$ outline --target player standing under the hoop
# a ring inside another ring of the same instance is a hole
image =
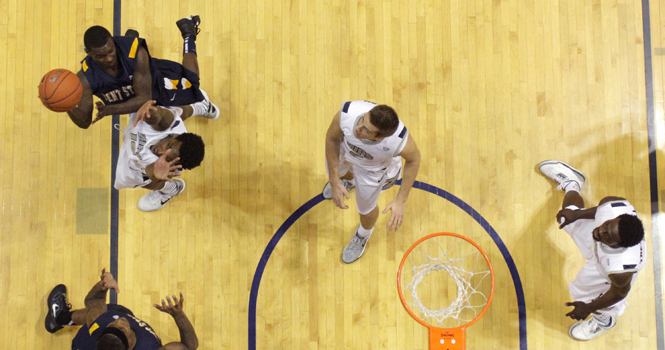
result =
[[[382,211],[385,215],[390,209],[391,215],[387,225],[388,230],[396,230],[401,226],[406,202],[418,172],[420,161],[420,154],[415,142],[393,108],[365,101],[352,101],[343,103],[340,111],[336,113],[326,135],[326,162],[329,180],[323,191],[324,198],[331,199],[340,209],[349,209],[344,203],[344,197],[349,198],[349,192],[356,187],[356,200],[360,217],[360,223],[350,242],[343,251],[342,260],[346,263],[352,263],[362,256],[379,215],[378,198],[381,193],[393,186],[400,175],[402,168],[401,158],[405,160],[402,184],[396,198]]]
[[[87,128],[93,123],[108,115],[136,113],[148,100],[155,100],[159,106],[179,106],[188,105],[195,109],[195,115],[203,116],[209,119],[216,120],[219,116],[219,110],[209,99],[206,93],[199,88],[199,69],[195,43],[199,30],[200,19],[198,15],[179,19],[176,23],[184,39],[182,64],[175,62],[151,57],[145,40],[138,37],[138,32],[129,29],[124,36],[113,37],[108,30],[100,26],[91,26],[84,35],[84,43],[87,56],[81,63],[81,70],[76,74],[82,83],[83,93],[78,106],[67,112],[71,120],[81,128]],[[93,121],[93,94],[104,102],[96,102],[97,112]]]
[[[565,304],[575,308],[566,315],[576,320],[581,320],[570,327],[568,335],[577,340],[589,340],[616,326],[616,318],[622,315],[627,305],[626,298],[638,273],[645,265],[647,254],[643,226],[634,208],[626,199],[619,197],[604,197],[597,207],[585,209],[584,201],[579,192],[585,181],[585,176],[577,170],[562,162],[551,160],[540,162],[539,167],[541,172],[559,184],[557,188],[565,191],[562,209],[556,216],[560,229],[564,229],[578,246],[583,256],[588,260],[569,286],[571,297],[576,301]],[[586,320],[593,312],[593,316]]]

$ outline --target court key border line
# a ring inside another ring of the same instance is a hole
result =
[[[654,277],[655,311],[656,323],[657,349],[665,349],[665,344],[663,319],[662,280],[661,260],[662,258],[659,216],[660,218],[657,161],[657,144],[654,101],[651,34],[650,17],[650,5],[649,0],[642,0],[643,39],[644,47],[645,84],[647,120],[649,169],[650,195],[651,208],[652,242]]]
[[[119,115],[112,115],[112,121],[111,125],[112,135],[112,143],[111,147],[112,151],[111,168],[111,202],[110,215],[111,219],[110,224],[110,263],[109,270],[116,280],[119,280],[118,269],[118,234],[119,212],[119,192],[114,186],[116,175],[116,165],[118,161],[120,144],[120,131],[113,126],[121,124]],[[121,6],[122,0],[114,0],[113,4],[113,35],[117,36],[121,35]],[[117,304],[117,295],[114,290],[109,290],[109,300],[110,304]]]
[[[519,328],[520,350],[527,350],[527,331],[525,299],[520,277],[513,259],[503,241],[489,223],[472,207],[454,195],[437,187],[416,180],[413,187],[436,195],[445,199],[454,204],[471,216],[489,234],[501,252],[511,274],[515,288],[517,299],[519,318]],[[248,350],[256,350],[256,307],[261,279],[266,266],[271,255],[279,241],[292,225],[305,213],[324,200],[323,195],[319,194],[298,208],[278,229],[264,250],[254,275],[250,293],[248,323]],[[396,184],[402,184],[400,179]]]

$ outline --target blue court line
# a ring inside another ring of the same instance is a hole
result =
[[[111,205],[110,240],[110,273],[119,281],[118,270],[118,231],[119,195],[118,191],[114,186],[116,175],[116,166],[119,154],[119,131],[113,126],[121,124],[119,115],[113,115],[111,124],[112,134],[111,187]],[[121,32],[121,0],[114,0],[113,21],[113,35],[118,36]],[[117,295],[113,289],[109,291],[110,304],[117,304]]]
[[[505,260],[512,277],[515,288],[517,298],[519,317],[519,326],[520,350],[527,350],[527,332],[525,299],[520,277],[513,259],[504,243],[496,232],[487,221],[475,210],[471,206],[452,194],[439,188],[422,182],[416,181],[412,187],[432,193],[449,201],[463,210],[479,223],[482,228],[486,231],[493,240],[501,252]],[[251,288],[249,304],[248,327],[248,350],[256,350],[256,306],[261,278],[270,257],[274,249],[288,229],[304,214],[310,209],[324,200],[323,195],[319,194],[297,209],[281,226],[273,236],[263,253],[255,272]],[[401,185],[401,179],[395,183]]]
[[[646,96],[647,122],[649,158],[649,168],[651,211],[652,235],[652,248],[654,276],[655,310],[657,338],[657,349],[665,349],[663,318],[662,282],[661,259],[661,246],[659,222],[658,218],[660,214],[659,204],[657,162],[657,140],[656,133],[653,88],[652,53],[651,41],[650,10],[649,0],[642,0],[642,12],[644,44],[645,74]]]

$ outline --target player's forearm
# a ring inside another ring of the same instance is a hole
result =
[[[397,201],[401,201],[403,204],[407,201],[410,191],[415,181],[417,174],[419,170],[420,158],[410,161],[406,161],[404,167],[401,186],[396,198]]]
[[[328,170],[329,180],[332,185],[335,181],[339,181],[339,164],[340,150],[341,140],[339,139],[326,138],[326,157]]]
[[[126,102],[112,105],[107,105],[104,112],[107,115],[117,115],[128,114],[137,112],[144,103],[150,100],[150,96],[144,96],[138,95],[135,97],[130,99]]]
[[[573,211],[577,214],[576,220],[579,219],[594,219],[595,217],[597,207],[593,207],[594,208],[582,209],[584,210],[579,210]]]
[[[108,289],[104,288],[103,281],[98,281],[92,288],[89,292],[85,299],[84,305],[85,303],[86,308],[95,307],[100,303],[105,304],[106,302],[106,297]]]
[[[79,108],[74,106],[73,110],[67,111],[67,113],[70,119],[79,127],[83,129],[87,129],[92,123],[92,113],[86,113]]]
[[[184,312],[180,312],[172,316],[179,330],[180,334],[181,342],[190,350],[194,350],[198,348],[198,339],[193,326],[187,317]]]
[[[600,297],[587,304],[592,311],[593,312],[605,308],[609,307],[624,299],[627,295],[628,291],[624,289],[617,288],[613,285],[607,292]]]

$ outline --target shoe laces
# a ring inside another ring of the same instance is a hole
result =
[[[54,302],[53,304],[58,308],[57,312],[59,313],[63,311],[67,311],[71,309],[73,307],[67,301],[66,294],[59,293],[61,294],[57,294],[54,298]],[[54,317],[56,316],[55,314]]]
[[[351,181],[347,180],[342,180],[343,185],[344,185],[346,190],[349,191],[355,188],[355,186]]]

